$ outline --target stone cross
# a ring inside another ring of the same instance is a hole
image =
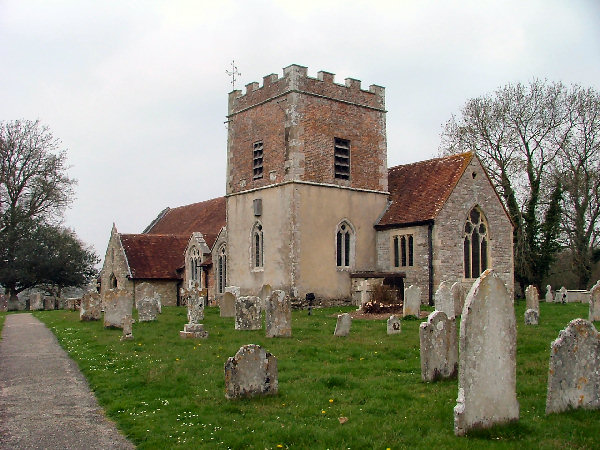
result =
[[[434,311],[428,317],[427,321],[420,324],[419,332],[420,340],[421,373],[423,381],[434,381],[438,379],[454,378],[457,374],[458,368],[458,350],[456,328],[456,320],[448,318],[445,312],[441,311]]]
[[[277,394],[278,390],[278,379],[277,362],[276,358],[258,345],[251,344],[242,346],[233,357],[229,357],[225,365],[225,395],[227,399],[232,399]]]
[[[494,425],[519,420],[519,406],[516,396],[516,323],[512,298],[503,282],[493,271],[488,269],[476,280],[467,297],[461,318],[459,352],[459,385],[457,403],[454,409],[454,431],[457,436],[464,436],[472,427],[488,428]]]
[[[363,310],[365,304],[369,302],[371,299],[371,288],[370,284],[368,280],[364,280],[359,283],[358,288],[360,296],[360,305],[359,310]]]

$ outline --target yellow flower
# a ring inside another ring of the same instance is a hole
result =
[[[326,411],[324,410],[321,411],[322,414],[326,414]]]
[[[329,399],[329,402],[332,403],[335,401],[333,399]]]
[[[283,445],[281,444],[277,444],[277,448],[283,448]]]
[[[177,361],[179,361],[179,358],[174,359]]]

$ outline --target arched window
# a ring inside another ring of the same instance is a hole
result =
[[[116,289],[118,286],[117,279],[114,274],[112,272],[109,278],[109,283],[110,289]]]
[[[264,263],[263,254],[264,254],[263,231],[262,225],[258,222],[253,226],[252,237],[252,264],[254,268],[262,268]]]
[[[484,214],[478,207],[474,207],[470,212],[464,227],[464,267],[465,278],[478,278],[488,267],[488,248],[489,244],[488,231],[488,225]]]
[[[226,285],[227,263],[226,248],[223,244],[219,249],[217,259],[217,289],[218,293],[223,293]]]
[[[351,226],[348,222],[344,221],[338,225],[336,235],[336,263],[337,267],[349,267],[353,264],[354,250],[354,232]]]
[[[196,247],[192,247],[189,253],[190,257],[189,260],[190,270],[190,274],[189,278],[191,282],[201,283],[201,268],[202,256],[199,249]]]

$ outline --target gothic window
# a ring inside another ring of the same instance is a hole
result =
[[[393,247],[394,267],[400,267],[413,266],[414,262],[413,237],[412,235],[399,235],[393,237]]]
[[[189,256],[189,279],[191,283],[198,283],[200,286],[201,280],[201,268],[202,256],[199,249],[195,246],[190,249]]]
[[[254,180],[263,178],[263,143],[264,142],[260,141],[253,144],[253,178]]]
[[[114,274],[115,273],[112,273],[109,278],[109,283],[110,289],[116,289],[118,286],[117,279]]]
[[[478,278],[488,267],[488,227],[487,222],[483,213],[478,207],[474,207],[470,212],[464,227],[464,236],[463,251],[465,274],[465,278]]]
[[[354,233],[352,228],[348,222],[344,221],[338,225],[336,236],[336,266],[346,268],[350,267],[353,259],[354,251]]]
[[[223,293],[226,285],[227,262],[226,249],[225,245],[222,245],[218,251],[217,262],[217,293]]]
[[[334,175],[336,179],[349,180],[350,176],[350,141],[345,139],[335,138],[334,143]]]
[[[252,260],[254,268],[262,268],[264,263],[264,258],[263,254],[264,252],[263,233],[263,229],[261,224],[258,222],[253,226],[252,239]]]

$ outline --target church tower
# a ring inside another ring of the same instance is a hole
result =
[[[236,90],[229,94],[227,165],[227,284],[241,287],[242,294],[257,294],[264,285],[283,290],[293,297],[302,297],[309,291],[322,298],[346,298],[350,296],[350,274],[376,268],[376,244],[374,224],[387,207],[388,185],[384,87],[371,85],[368,91],[361,89],[360,80],[347,78],[344,85],[334,83],[334,74],[320,71],[316,78],[308,77],[306,67],[292,65],[283,69],[283,78],[273,74],[264,77],[262,86],[255,82],[246,85],[246,93]]]

